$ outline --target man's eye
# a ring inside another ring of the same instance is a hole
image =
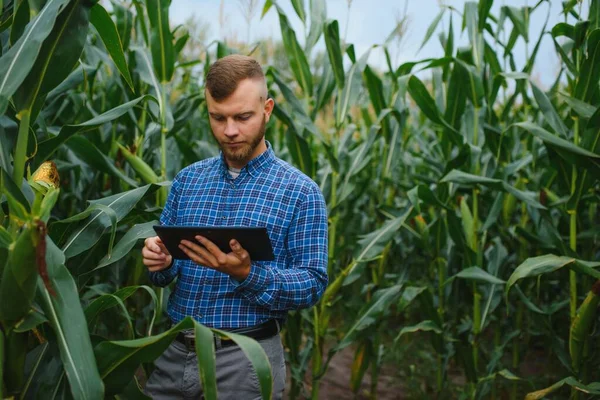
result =
[[[213,120],[220,122],[224,121],[224,117],[220,116],[212,116]]]
[[[242,121],[246,121],[250,119],[250,115],[241,115],[237,117],[237,119]]]

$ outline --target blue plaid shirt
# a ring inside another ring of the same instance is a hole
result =
[[[188,260],[176,260],[169,269],[148,274],[151,280],[156,286],[166,286],[177,276],[177,281],[168,302],[168,313],[174,324],[189,315],[206,326],[225,329],[252,326],[274,318],[284,320],[288,310],[310,307],[318,301],[328,283],[327,270],[327,215],[325,202],[318,186],[303,173],[276,157],[269,143],[268,150],[248,163],[237,178],[233,179],[222,156],[199,161],[183,169],[175,177],[160,220],[163,225],[230,226],[266,227],[273,247],[275,260],[270,262],[252,261],[250,275],[243,281],[239,282],[225,274],[206,267],[199,266]]]

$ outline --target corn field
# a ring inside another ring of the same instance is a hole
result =
[[[276,13],[281,27],[280,65],[264,45],[212,42],[196,60],[185,56],[191,33],[169,22],[170,0],[95,1],[91,0],[0,0],[0,398],[87,399],[138,399],[155,360],[183,329],[195,329],[199,368],[207,399],[216,399],[215,365],[212,330],[189,318],[170,328],[165,312],[170,289],[151,287],[140,253],[144,238],[155,235],[152,225],[157,223],[172,179],[182,167],[219,153],[210,131],[204,97],[204,75],[212,61],[231,53],[251,54],[263,63],[275,109],[265,135],[278,155],[317,181],[327,201],[329,220],[329,287],[316,307],[290,313],[282,334],[290,373],[288,399],[328,398],[320,389],[332,363],[343,350],[355,355],[343,385],[358,398],[377,399],[382,371],[391,365],[397,372],[398,398],[475,399],[590,399],[600,395],[600,0],[562,1],[561,23],[549,26],[550,0],[522,7],[503,6],[492,12],[492,0],[465,3],[462,9],[443,3],[422,42],[439,40],[439,56],[395,65],[390,54],[394,33],[376,48],[386,54],[387,70],[369,63],[370,50],[358,55],[353,44],[343,42],[339,21],[328,18],[325,0],[291,0],[295,14],[284,12],[282,0],[261,2],[262,14]],[[542,39],[551,40],[562,65],[550,88],[543,88],[531,78]],[[254,340],[218,331],[236,341],[256,368],[264,400],[271,397],[271,375],[267,357]],[[524,43],[526,64],[517,68],[515,45]],[[542,32],[531,32],[530,20],[546,20]],[[468,46],[458,47],[457,31],[468,38]],[[300,19],[304,30],[293,30],[290,19]],[[542,360],[537,371],[531,372],[531,359]]]

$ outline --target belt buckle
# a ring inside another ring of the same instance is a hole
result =
[[[195,352],[195,337],[192,335],[185,335],[184,337],[184,341],[185,345],[188,350],[188,351]]]

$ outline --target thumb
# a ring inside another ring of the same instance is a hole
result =
[[[163,253],[167,254],[165,255],[170,255],[170,253],[167,249],[163,242],[162,242],[159,238],[156,243],[157,243],[158,247],[159,246]]]
[[[228,245],[230,246],[232,251],[239,257],[243,259],[244,258],[245,258],[248,253],[237,240],[233,239],[232,238]]]

